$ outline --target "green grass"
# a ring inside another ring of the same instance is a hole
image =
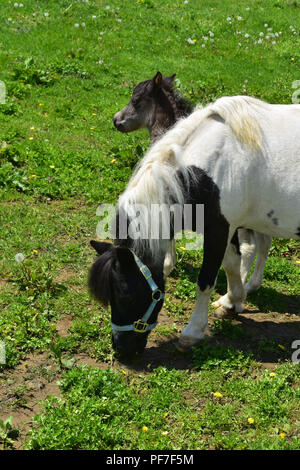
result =
[[[101,2],[26,0],[23,8],[14,8],[14,2],[0,2],[0,77],[7,89],[6,104],[0,104],[0,210],[1,227],[0,248],[0,338],[6,345],[6,365],[0,365],[0,383],[5,384],[30,355],[47,354],[55,361],[55,368],[49,371],[52,381],[61,378],[61,397],[48,398],[31,434],[21,433],[22,447],[44,449],[294,449],[299,448],[299,366],[290,363],[292,341],[299,338],[300,284],[299,279],[300,241],[274,240],[266,267],[262,289],[247,298],[247,306],[251,312],[258,311],[263,324],[259,327],[254,314],[242,322],[210,320],[211,337],[189,355],[179,355],[172,342],[189,320],[196,296],[195,283],[203,253],[185,251],[177,244],[178,262],[168,281],[163,321],[151,335],[156,341],[142,359],[135,361],[122,373],[123,366],[115,359],[111,346],[110,313],[90,298],[87,289],[88,270],[95,256],[88,244],[96,235],[98,203],[114,203],[126,185],[134,166],[148,148],[149,138],[146,131],[125,135],[117,132],[112,125],[112,116],[128,102],[134,85],[153,76],[159,69],[165,76],[177,72],[177,87],[195,103],[206,103],[223,95],[249,94],[276,103],[291,103],[294,81],[300,79],[300,2],[273,0],[247,2],[217,1],[150,0]],[[0,412],[0,440],[5,448],[14,446],[17,434],[13,415],[29,400],[25,381],[16,387],[12,408],[5,404],[3,420]],[[80,354],[98,361],[99,367],[114,367],[106,370],[75,365]],[[225,274],[221,269],[213,299],[226,292]],[[56,326],[67,317],[71,319],[68,331],[61,335]],[[15,262],[16,253],[24,253],[25,264]],[[13,420],[5,421],[11,413]]]

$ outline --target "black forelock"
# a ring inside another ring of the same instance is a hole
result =
[[[116,255],[114,250],[109,250],[97,258],[97,259],[92,266],[89,275],[88,283],[89,289],[92,295],[104,305],[108,305],[111,301],[112,289],[113,274],[116,261]]]

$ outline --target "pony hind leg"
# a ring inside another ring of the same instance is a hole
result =
[[[227,248],[223,262],[223,266],[226,272],[224,264],[228,266],[227,268],[228,274],[231,279],[235,276],[238,280],[238,269],[240,269],[241,282],[244,286],[252,266],[256,253],[256,238],[254,233],[252,230],[244,229],[238,229],[234,234],[228,247]],[[211,304],[216,308],[224,306],[229,310],[233,310],[233,304],[229,308],[228,299],[228,294],[226,294]],[[239,312],[243,311],[243,306],[235,304],[234,311]],[[234,267],[233,264],[238,262],[238,266]],[[236,285],[240,285],[239,279]]]
[[[222,265],[223,265],[227,279],[227,292],[218,302],[221,306],[216,311],[216,316],[224,318],[233,314],[231,313],[239,313],[243,311],[244,307],[242,303],[246,296],[240,273],[241,259],[241,252],[231,243],[229,243],[226,250]]]
[[[164,273],[164,279],[166,279],[167,278],[174,267],[176,263],[176,256],[175,241],[173,238],[172,241],[170,243],[168,250],[167,250],[164,262],[164,269],[163,267]]]
[[[262,285],[263,274],[269,251],[271,246],[272,241],[272,237],[256,232],[254,232],[256,241],[257,253],[257,257],[255,267],[252,276],[249,281],[245,285],[245,290],[247,294],[256,290]]]
[[[191,318],[188,324],[181,333],[177,347],[178,351],[185,351],[198,344],[203,340],[208,322],[208,305],[211,294],[214,288],[219,270],[225,253],[228,240],[229,226],[225,219],[221,218],[218,222],[206,228],[204,232],[204,250],[203,261],[197,282],[197,301]]]

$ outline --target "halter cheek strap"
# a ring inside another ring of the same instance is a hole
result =
[[[148,267],[133,253],[136,262],[140,270],[151,289],[152,293],[152,301],[146,312],[141,319],[137,320],[130,325],[125,325],[121,326],[117,325],[112,322],[111,323],[113,330],[120,331],[132,331],[142,333],[152,330],[156,326],[157,322],[152,324],[148,324],[147,322],[151,315],[156,305],[160,300],[164,298],[164,294],[158,287],[152,278],[152,274]]]

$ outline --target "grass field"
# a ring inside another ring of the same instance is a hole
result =
[[[5,344],[6,364],[0,365],[0,446],[9,449],[300,449],[300,368],[291,359],[293,341],[300,340],[300,241],[274,240],[265,271],[263,287],[247,299],[247,310],[236,320],[216,320],[210,307],[210,330],[203,346],[181,355],[175,348],[177,338],[189,319],[195,299],[195,282],[203,253],[186,251],[177,246],[178,262],[168,281],[166,299],[157,328],[152,332],[145,353],[135,360],[120,363],[111,349],[110,313],[90,298],[87,288],[87,274],[94,257],[89,241],[94,238],[98,221],[96,210],[99,203],[114,203],[126,185],[133,168],[150,144],[146,130],[126,135],[117,132],[112,123],[112,116],[128,102],[134,85],[153,76],[159,69],[165,76],[177,72],[177,87],[196,104],[209,102],[223,95],[247,94],[275,103],[291,103],[298,94],[296,80],[300,80],[300,1],[260,0],[234,2],[230,1],[138,0],[130,1],[24,0],[24,4],[6,1],[0,3],[0,79],[6,86],[6,102],[0,105],[0,213],[1,221],[0,338]],[[225,274],[221,269],[213,300],[226,292]],[[15,262],[17,252],[25,255],[24,263]]]

